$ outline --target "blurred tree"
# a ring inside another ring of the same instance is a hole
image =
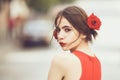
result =
[[[57,0],[61,3],[70,3],[76,0]]]
[[[42,13],[46,13],[50,7],[57,3],[57,0],[26,0],[29,7],[33,9]]]
[[[29,7],[34,9],[34,10],[38,11],[42,13],[46,13],[50,8],[51,7],[57,4],[62,3],[67,3],[75,1],[76,0],[26,0]]]

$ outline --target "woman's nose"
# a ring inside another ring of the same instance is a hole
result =
[[[58,34],[58,40],[60,40],[64,39],[64,35],[65,35],[63,31],[60,31]]]

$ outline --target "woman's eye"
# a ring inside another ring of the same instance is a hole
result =
[[[66,27],[65,32],[68,32],[72,30],[68,28],[67,28]]]

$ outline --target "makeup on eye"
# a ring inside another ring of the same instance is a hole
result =
[[[60,32],[61,30],[62,29],[66,32],[68,32],[72,30],[72,27],[68,26],[65,25],[64,27],[63,25],[61,29],[57,26],[56,29],[57,32]]]
[[[69,28],[65,28],[64,31],[67,32],[71,31],[71,29]]]

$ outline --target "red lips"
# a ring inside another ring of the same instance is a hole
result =
[[[61,42],[59,43],[62,47],[66,45],[66,43]]]

